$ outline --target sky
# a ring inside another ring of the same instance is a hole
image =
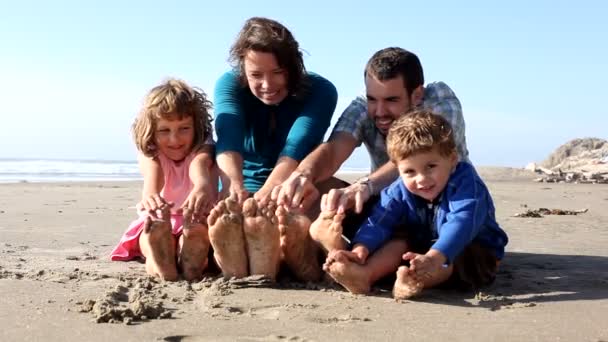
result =
[[[306,68],[328,78],[338,89],[339,98],[332,124],[356,96],[364,94],[363,67],[375,51],[390,46],[400,46],[420,56],[427,82],[443,81],[453,89],[462,103],[469,151],[473,164],[521,167],[532,161],[541,161],[562,144],[574,138],[593,137],[608,139],[608,108],[606,100],[608,75],[608,2],[598,1],[404,1],[222,1],[157,1],[153,0],[57,1],[0,1],[0,158],[135,160],[136,152],[129,129],[146,92],[167,77],[180,78],[212,95],[215,80],[231,67],[227,61],[229,49],[245,20],[253,16],[266,16],[282,22],[294,35],[303,50]],[[345,166],[360,168],[369,166],[365,148],[359,148]]]

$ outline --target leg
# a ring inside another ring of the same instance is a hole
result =
[[[225,277],[244,277],[248,275],[248,266],[245,243],[245,239],[243,231],[241,210],[237,201],[232,198],[228,198],[219,202],[211,212],[208,218],[209,235],[210,243],[214,250],[214,256],[217,263]]]
[[[177,270],[175,260],[175,241],[172,232],[170,217],[170,207],[161,208],[161,217],[157,218],[147,217],[144,225],[144,229],[139,238],[139,245],[143,255],[146,259],[146,270],[149,275],[155,276],[168,281],[173,281],[177,280]]]
[[[244,221],[243,226],[246,242],[250,274],[262,274],[274,280],[278,272],[279,264],[279,233],[275,214],[276,204],[271,202],[264,208],[260,208],[254,198],[248,198],[243,205],[243,211]]]
[[[304,215],[294,213],[290,213],[282,206],[277,209],[276,214],[278,219],[280,236],[280,244],[282,259],[298,279],[305,281],[318,281],[322,274],[320,266],[317,259],[318,252],[318,248],[310,238],[309,229],[311,225],[310,220]]]
[[[403,240],[391,240],[385,245],[369,257],[367,263],[363,265],[357,264],[342,256],[338,253],[335,257],[329,257],[324,266],[324,270],[337,282],[339,283],[352,293],[359,294],[365,294],[369,292],[374,283],[383,277],[395,271],[399,265],[403,254],[407,249],[407,243]]]
[[[324,211],[319,216],[310,226],[310,235],[313,241],[317,242],[326,252],[334,250],[343,250],[347,248],[347,244],[342,235],[343,231],[342,222],[344,218],[344,214],[337,214],[336,211]]]
[[[207,259],[210,245],[207,226],[204,224],[184,223],[182,234],[179,240],[179,249],[178,262],[183,273],[184,278],[189,281],[200,279],[205,268],[206,268],[208,261]]]

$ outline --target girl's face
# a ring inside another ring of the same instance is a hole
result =
[[[259,100],[268,105],[274,105],[278,104],[288,96],[288,78],[287,71],[279,66],[274,53],[261,52],[250,50],[246,54],[244,60],[244,70],[246,75],[248,86],[251,91]]]
[[[175,114],[174,116],[170,116],[166,119],[162,118],[157,121],[156,130],[154,134],[155,143],[160,153],[164,154],[165,156],[174,161],[181,161],[190,153],[194,138],[194,125],[192,116],[186,117],[180,120]]]

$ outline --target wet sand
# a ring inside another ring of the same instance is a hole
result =
[[[140,194],[140,183],[0,184],[0,341],[35,340],[58,341],[68,340],[105,341],[111,339],[125,341],[321,341],[325,340],[362,341],[372,340],[453,341],[487,340],[500,341],[608,341],[608,186],[585,184],[548,184],[531,182],[535,176],[519,169],[479,168],[494,197],[499,222],[509,235],[510,241],[496,284],[482,292],[428,291],[417,300],[397,302],[390,298],[389,288],[378,287],[371,296],[354,296],[337,287],[325,284],[301,284],[285,281],[273,286],[260,277],[228,282],[211,276],[199,282],[163,283],[146,277],[143,264],[136,262],[110,262],[107,255],[135,215],[133,206]],[[517,213],[540,208],[589,211],[575,216],[513,217]],[[347,179],[356,179],[360,174],[347,174]]]

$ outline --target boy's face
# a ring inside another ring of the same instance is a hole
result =
[[[452,171],[457,163],[457,156],[455,152],[447,157],[440,154],[437,146],[428,152],[421,152],[399,161],[397,164],[400,176],[406,187],[410,192],[431,202],[436,199],[445,187]]]
[[[156,128],[154,135],[155,143],[161,153],[170,159],[176,161],[181,161],[190,153],[194,139],[194,130],[193,117],[189,116],[178,120],[176,115],[167,119],[162,118],[157,121]]]

